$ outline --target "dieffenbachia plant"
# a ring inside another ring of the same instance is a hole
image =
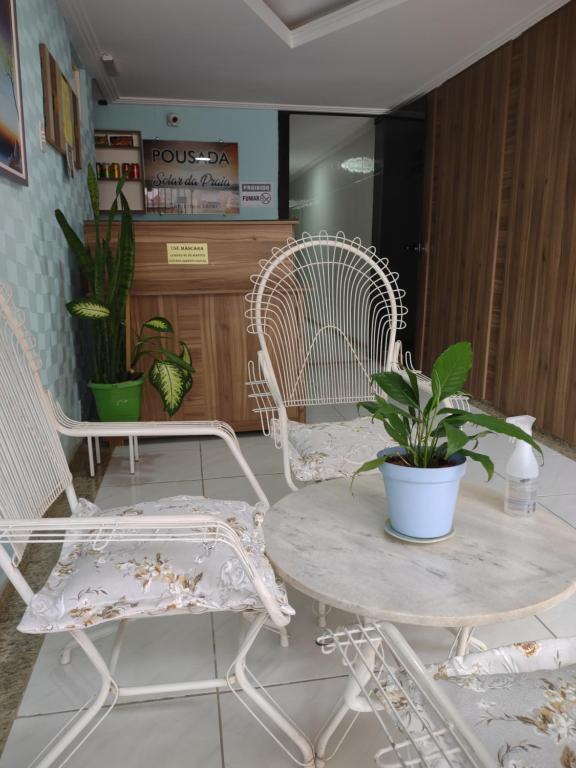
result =
[[[135,245],[132,217],[129,205],[122,191],[126,177],[121,178],[116,185],[115,198],[104,222],[101,220],[98,184],[93,168],[88,166],[87,181],[94,221],[95,241],[93,248],[84,243],[69,224],[61,210],[56,210],[55,216],[82,273],[86,287],[86,296],[70,301],[66,306],[72,316],[94,322],[93,344],[94,368],[92,380],[96,383],[119,383],[134,376],[134,367],[144,355],[152,356],[154,361],[148,372],[149,380],[159,393],[166,411],[172,415],[178,410],[191,386],[193,372],[189,350],[183,341],[179,342],[180,354],[175,354],[163,346],[163,334],[173,334],[173,328],[166,318],[154,317],[144,323],[137,337],[131,359],[131,370],[126,369],[126,301],[133,282],[135,254]],[[119,214],[119,226],[113,240],[113,224]],[[145,335],[145,329],[156,332],[156,336]]]
[[[148,378],[153,387],[157,390],[161,398],[165,410],[171,416],[179,409],[185,397],[192,385],[192,375],[195,371],[191,363],[191,355],[188,347],[183,341],[179,340],[180,354],[175,354],[163,345],[165,335],[175,333],[171,324],[165,317],[156,316],[144,322],[137,336],[131,359],[131,370],[135,371],[140,360],[146,356],[151,357],[153,361],[148,372]],[[154,336],[145,332],[154,331]]]
[[[417,374],[409,369],[405,370],[406,378],[398,372],[386,372],[374,374],[371,379],[385,393],[386,397],[375,395],[375,401],[361,402],[357,407],[366,409],[374,418],[381,421],[388,434],[403,450],[399,459],[411,467],[432,468],[445,465],[456,453],[478,462],[484,467],[489,478],[493,476],[494,466],[489,456],[475,450],[480,439],[493,433],[502,434],[527,442],[542,455],[541,449],[534,439],[518,427],[496,417],[443,406],[443,402],[450,397],[461,394],[472,365],[472,350],[470,342],[460,342],[449,347],[436,359],[431,372],[431,395],[425,404],[421,405]],[[359,468],[358,473],[376,469],[393,456],[387,455],[366,462]],[[464,432],[465,425],[471,425],[474,429]]]

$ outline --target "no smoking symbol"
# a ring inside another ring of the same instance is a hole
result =
[[[261,203],[266,205],[271,203],[272,197],[270,193],[269,192],[265,192],[260,195],[260,199]]]

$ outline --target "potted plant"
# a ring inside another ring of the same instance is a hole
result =
[[[467,459],[480,462],[491,479],[495,467],[489,456],[475,450],[480,439],[489,434],[502,434],[527,442],[541,454],[540,446],[520,428],[496,417],[442,406],[444,400],[461,392],[472,365],[472,349],[469,342],[460,342],[446,349],[434,363],[431,376],[431,394],[426,403],[421,404],[417,375],[412,370],[406,370],[406,377],[396,372],[375,373],[371,378],[385,394],[386,398],[376,395],[374,402],[364,402],[357,404],[371,413],[373,418],[381,421],[390,436],[399,446],[380,451],[376,458],[363,464],[356,474],[378,468],[383,474],[391,525],[395,532],[413,538],[428,539],[446,536],[452,529],[460,480],[465,472]],[[474,429],[464,432],[465,425],[471,425]]]
[[[144,323],[136,341],[129,371],[126,364],[126,301],[132,285],[134,270],[135,246],[132,217],[128,202],[122,191],[125,181],[123,176],[117,183],[114,200],[104,222],[101,221],[99,194],[96,176],[91,165],[87,172],[87,183],[94,221],[95,243],[92,250],[74,231],[60,209],[55,212],[56,219],[79,266],[86,289],[85,296],[68,302],[66,306],[72,316],[92,321],[93,325],[92,349],[93,353],[93,376],[89,385],[95,397],[98,414],[102,421],[131,421],[139,419],[144,375],[133,368],[144,355],[154,355],[154,360],[148,375],[152,384],[159,392],[166,410],[171,415],[179,408],[192,383],[192,369],[189,351],[184,343],[180,342],[180,354],[175,354],[164,348],[161,342],[164,334],[174,332],[170,324],[165,318],[156,317]],[[120,224],[117,236],[113,241],[113,225],[118,215]],[[145,329],[159,332],[155,337],[143,335]]]

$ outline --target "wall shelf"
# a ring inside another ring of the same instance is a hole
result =
[[[106,130],[100,129],[95,131],[95,156],[97,167],[101,164],[117,163],[121,168],[123,163],[138,163],[140,174],[140,179],[128,179],[123,188],[124,194],[133,212],[141,213],[145,211],[144,198],[143,164],[142,151],[142,140],[140,131],[120,130]],[[100,211],[109,211],[113,202],[117,178],[98,178],[98,185],[100,196]],[[96,142],[96,137],[106,137],[107,141],[116,136],[132,138],[132,146],[119,146],[101,145]]]

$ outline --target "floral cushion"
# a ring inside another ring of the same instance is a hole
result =
[[[527,642],[455,658],[429,668],[457,710],[475,733],[499,768],[576,768],[576,638]],[[421,717],[431,726],[430,711],[411,681],[404,681]],[[418,731],[404,696],[396,698],[395,706],[410,732]],[[433,768],[446,768],[446,762],[441,758],[430,755]],[[469,766],[468,762],[455,760],[453,766]]]
[[[288,421],[288,432],[290,461],[293,474],[300,481],[318,481],[351,476],[365,461],[375,458],[378,451],[397,444],[388,436],[380,421],[373,422],[372,417],[361,417],[349,421],[306,424],[292,421]],[[278,442],[278,422],[274,419],[272,423],[273,434]]]
[[[21,632],[42,633],[86,628],[107,621],[146,615],[151,616],[179,612],[197,613],[225,610],[241,611],[262,609],[262,605],[242,564],[231,549],[223,543],[185,543],[176,541],[85,543],[65,541],[58,561],[46,583],[30,602],[19,626]],[[217,501],[201,497],[178,496],[104,511],[82,498],[74,512],[75,516],[121,516],[202,514],[226,522],[234,528],[255,568],[286,614],[292,614],[284,588],[277,583],[272,569],[265,555],[260,509],[239,501]]]
[[[452,701],[501,768],[576,768],[576,664],[555,670],[510,674],[478,675],[444,678],[443,684]]]

